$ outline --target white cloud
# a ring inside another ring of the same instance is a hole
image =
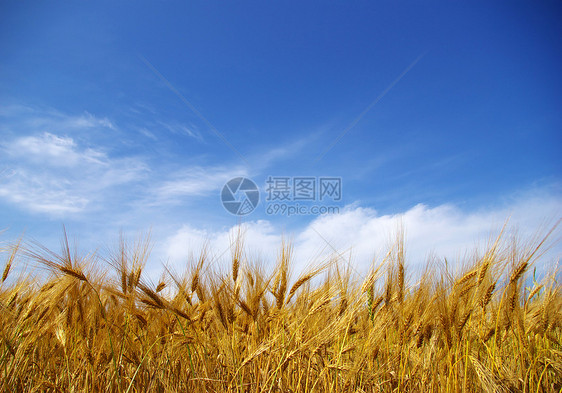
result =
[[[77,129],[100,128],[116,129],[115,125],[106,117],[97,117],[87,112],[82,115],[78,116],[66,116],[64,122],[63,126]]]
[[[46,213],[53,216],[60,216],[82,212],[95,201],[100,201],[108,197],[107,189],[139,180],[147,170],[142,161],[134,158],[110,158],[103,151],[81,146],[73,138],[45,132],[41,134],[19,137],[0,145],[3,155],[9,159],[7,163],[12,175],[0,181],[0,197],[31,212]]]
[[[121,212],[128,207],[139,210],[146,208],[185,202],[187,198],[197,198],[218,190],[230,179],[237,176],[247,176],[247,171],[240,167],[216,166],[212,167],[192,166],[169,172],[164,164],[154,161],[155,167],[149,168],[147,158],[124,155],[110,156],[107,151],[115,146],[100,147],[96,142],[97,136],[115,127],[109,119],[96,117],[87,112],[80,116],[69,116],[54,110],[46,110],[13,105],[0,110],[0,117],[7,119],[0,127],[5,139],[0,142],[0,152],[3,158],[2,166],[9,170],[10,176],[3,175],[0,184],[0,198],[27,211],[61,217],[70,214],[98,211],[108,214],[120,205]],[[177,124],[170,126],[173,131],[199,138],[185,126]],[[142,129],[146,136],[156,138],[149,130]],[[88,130],[88,133],[76,133],[75,130]]]
[[[523,240],[532,238],[540,230],[546,230],[545,224],[554,224],[562,215],[562,200],[555,194],[547,192],[535,192],[521,195],[503,206],[491,209],[465,212],[453,205],[430,207],[420,204],[402,213],[389,215],[380,215],[373,209],[349,205],[339,214],[318,217],[292,236],[296,271],[301,270],[306,265],[318,263],[338,251],[347,262],[351,254],[351,263],[357,271],[366,272],[375,256],[380,261],[393,242],[400,223],[405,227],[406,257],[410,267],[425,265],[428,257],[446,258],[452,263],[463,261],[477,250],[483,251],[492,239],[498,235],[505,221],[509,218],[508,230],[504,237],[506,240],[517,233]],[[221,252],[228,249],[230,240],[236,233],[235,227],[216,232],[204,231],[186,225],[168,239],[164,246],[169,260],[174,263],[186,260],[189,249],[197,253],[205,242],[209,242],[209,249]],[[259,255],[271,264],[279,250],[284,234],[269,221],[256,221],[243,224],[245,245],[252,255]],[[562,248],[559,242],[547,255],[546,259],[552,261],[562,255]],[[219,263],[227,263],[229,255],[228,251]]]
[[[68,166],[83,165],[89,163],[103,165],[107,158],[103,152],[88,148],[86,149],[80,149],[72,138],[65,136],[59,136],[46,132],[41,135],[28,136],[17,138],[10,143],[6,143],[4,146],[6,153],[19,159],[56,166]]]
[[[11,176],[3,176],[0,185],[0,197],[31,212],[45,213],[58,217],[70,214],[102,209],[107,213],[113,207],[121,205],[121,209],[134,205],[138,209],[154,206],[170,205],[180,202],[185,202],[186,198],[197,198],[219,190],[231,178],[239,176],[247,176],[247,171],[241,167],[211,167],[195,166],[184,168],[170,174],[160,167],[152,171],[141,157],[111,157],[101,149],[83,146],[78,140],[69,136],[44,132],[14,138],[0,144],[0,150],[7,159],[5,173],[8,168]],[[129,185],[136,183],[140,186],[141,193],[136,193]],[[104,200],[107,206],[103,206]]]
[[[128,194],[133,191],[132,184],[143,181],[149,171],[147,166],[142,158],[131,156],[110,156],[106,151],[113,146],[101,147],[97,142],[108,130],[112,131],[117,129],[110,119],[93,115],[88,112],[77,115],[69,115],[50,108],[42,108],[20,105],[5,105],[0,112],[0,132],[4,136],[0,142],[0,155],[3,167],[9,170],[10,176],[2,176],[0,183],[0,198],[29,212],[45,214],[56,217],[65,217],[71,214],[113,209],[118,202],[129,201]]]
[[[203,138],[197,127],[193,124],[188,125],[180,123],[171,123],[160,121],[158,123],[159,126],[164,128],[168,131],[174,134],[188,136],[192,138],[196,139],[203,142]]]
[[[51,108],[40,108],[22,105],[8,105],[1,106],[0,115],[3,119],[3,124],[2,128],[9,130],[23,127],[29,132],[40,132],[63,133],[96,129],[104,129],[114,130],[117,128],[109,118],[96,116],[86,111],[78,115],[71,115],[60,112]]]
[[[240,228],[234,227],[215,232],[203,229],[199,229],[189,225],[184,225],[165,241],[162,247],[165,259],[176,265],[181,265],[191,257],[197,257],[204,248],[209,254],[209,261],[219,267],[231,256],[231,247],[234,241],[238,237],[239,229],[244,241],[244,245],[250,259],[254,257],[266,260],[271,260],[275,258],[282,242],[282,237],[270,222],[262,220],[242,224]]]
[[[151,197],[153,204],[166,204],[176,202],[185,197],[202,196],[214,191],[219,191],[227,181],[235,177],[247,176],[247,170],[241,167],[228,168],[226,167],[209,167],[193,166],[182,170],[173,174],[170,179],[165,181],[157,187],[155,187]]]
[[[0,197],[10,201],[10,202],[34,212],[47,213],[56,216],[71,213],[77,213],[81,211],[88,205],[89,201],[88,197],[80,193],[71,192],[69,188],[69,182],[63,179],[59,179],[46,175],[39,175],[31,173],[24,169],[18,168],[11,177],[0,182]]]
[[[144,127],[142,127],[138,129],[139,132],[146,137],[155,141],[159,140],[158,139],[155,135],[146,128]]]

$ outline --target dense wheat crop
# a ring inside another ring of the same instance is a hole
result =
[[[210,269],[206,251],[186,265],[183,273],[166,269],[160,281],[150,282],[143,271],[149,249],[146,241],[130,245],[123,241],[111,257],[79,256],[69,247],[65,237],[60,255],[33,244],[6,246],[2,255],[5,267],[0,288],[0,387],[1,391],[213,392],[438,392],[546,392],[562,390],[562,295],[554,273],[536,282],[533,276],[534,265],[539,265],[544,244],[539,241],[521,248],[500,238],[490,244],[486,252],[467,259],[460,269],[429,262],[423,273],[410,272],[404,261],[403,243],[400,237],[385,257],[373,264],[371,271],[360,280],[346,262],[337,257],[291,278],[291,246],[282,246],[276,266],[270,269],[246,258],[240,240],[233,245],[232,260],[227,272]],[[48,270],[39,278],[12,277],[16,263],[32,263]]]

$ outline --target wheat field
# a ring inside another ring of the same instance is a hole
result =
[[[281,245],[276,267],[269,269],[245,257],[241,238],[234,243],[230,267],[224,271],[209,268],[209,256],[205,250],[178,272],[166,267],[160,280],[152,282],[143,271],[149,255],[149,240],[127,243],[122,239],[110,257],[82,256],[72,249],[64,234],[62,252],[56,253],[34,243],[19,242],[6,246],[0,255],[4,263],[0,296],[0,390],[4,392],[449,392],[562,392],[562,298],[555,272],[536,279],[533,268],[540,264],[547,237],[523,245],[505,241],[501,235],[483,252],[453,269],[442,263],[428,262],[424,270],[412,275],[404,259],[404,243],[401,237],[362,279],[347,263],[336,256],[292,278],[292,246]],[[42,274],[33,278],[15,274],[14,268],[20,262],[42,267]]]

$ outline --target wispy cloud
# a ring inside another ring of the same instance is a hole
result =
[[[272,165],[280,163],[284,160],[288,160],[297,157],[302,157],[303,150],[311,144],[318,137],[319,133],[312,133],[294,140],[286,141],[282,146],[270,147],[265,147],[259,150],[259,152],[248,156],[248,161],[251,163],[254,170],[262,170],[269,169]]]
[[[389,92],[427,53],[422,53],[388,86],[387,86],[385,90],[360,113],[335,139],[323,152],[322,154],[317,157],[316,161],[320,161],[347,133],[356,126],[367,113]]]
[[[197,127],[193,124],[171,123],[169,122],[159,121],[157,127],[161,127],[174,134],[179,135],[188,136],[192,138],[196,139],[201,142],[203,141],[203,137]]]
[[[235,177],[248,175],[247,170],[243,167],[232,167],[234,168],[220,166],[212,167],[193,166],[181,170],[174,173],[154,188],[150,195],[149,204],[158,205],[176,203],[188,197],[201,196],[207,195],[213,191],[218,193],[227,181]]]
[[[2,156],[2,167],[10,171],[11,176],[3,176],[0,183],[0,199],[17,206],[26,211],[60,217],[70,214],[103,211],[107,214],[115,207],[137,209],[170,205],[207,195],[211,192],[218,192],[227,181],[236,176],[248,176],[248,170],[242,166],[214,165],[177,165],[172,169],[158,157],[148,156],[135,156],[120,149],[119,145],[107,145],[107,139],[96,138],[114,128],[113,122],[106,118],[98,118],[87,113],[82,116],[65,115],[55,110],[13,105],[2,109],[0,116],[8,119],[4,139],[0,144]],[[185,135],[191,138],[202,139],[197,130],[179,123],[159,122],[158,126],[172,133]],[[158,138],[148,129],[143,129],[143,133],[152,139]],[[78,129],[88,129],[89,133],[74,133]]]
[[[144,127],[141,127],[137,129],[139,133],[140,133],[146,137],[153,140],[153,141],[157,141],[158,139],[155,134]]]
[[[313,136],[298,139],[281,147],[258,149],[258,153],[248,156],[248,161],[252,165],[229,165],[225,164],[205,166],[197,165],[190,165],[160,177],[159,181],[151,189],[149,198],[145,202],[149,205],[159,205],[179,203],[190,197],[199,197],[208,195],[212,192],[218,194],[226,182],[236,177],[253,177],[261,175],[277,161],[286,160],[299,154],[310,142]]]
[[[96,144],[96,135],[116,128],[108,118],[99,118],[87,113],[78,116],[66,115],[52,109],[40,109],[19,105],[12,105],[3,108],[0,115],[4,120],[2,129],[4,138],[0,143],[3,167],[9,168],[10,176],[4,176],[0,182],[0,199],[31,213],[39,213],[57,217],[75,214],[100,207],[101,202],[115,195],[109,189],[141,180],[148,168],[140,158],[132,157],[111,157],[104,148]],[[89,133],[75,133],[81,130]]]
[[[107,161],[107,157],[103,152],[88,148],[80,150],[76,143],[72,138],[64,136],[59,136],[46,132],[41,135],[32,136],[28,136],[17,138],[10,142],[3,143],[2,146],[7,155],[23,160],[55,166],[72,166],[88,164],[102,165]]]
[[[165,139],[169,139],[170,135],[192,138],[200,142],[205,142],[204,138],[199,129],[196,125],[192,123],[170,122],[160,120],[156,121],[147,120],[143,120],[143,125],[139,127],[134,127],[138,132],[146,137],[155,141],[159,140],[158,136],[165,136]]]
[[[232,144],[225,136],[225,135],[215,128],[215,127],[199,110],[178,91],[174,85],[151,64],[147,59],[142,56],[139,56],[140,58],[146,65],[166,86],[173,93],[205,124],[207,128],[235,153],[236,153],[243,162],[246,163],[246,159]]]
[[[61,216],[67,214],[78,213],[84,210],[90,201],[91,197],[79,192],[72,187],[67,180],[43,175],[36,175],[22,168],[18,168],[11,177],[0,182],[0,198],[4,199],[24,209],[32,212],[43,213],[53,216]]]
[[[6,104],[0,110],[0,116],[3,120],[3,129],[7,131],[14,131],[14,128],[25,128],[27,132],[43,132],[60,133],[92,129],[103,129],[114,130],[118,127],[107,117],[102,117],[96,116],[86,111],[80,114],[69,115],[56,110],[52,108],[41,108],[18,104]]]
[[[82,212],[94,202],[105,201],[111,195],[105,192],[109,188],[140,180],[147,169],[142,161],[134,158],[111,158],[103,151],[81,146],[71,137],[45,133],[41,135],[16,138],[1,145],[2,153],[8,158],[6,165],[10,167],[13,175],[0,181],[0,197],[16,205],[25,210],[57,216]]]

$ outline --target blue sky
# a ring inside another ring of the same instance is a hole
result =
[[[335,248],[352,252],[358,264],[366,264],[401,216],[412,244],[412,259],[421,259],[431,250],[442,256],[470,246],[499,228],[508,215],[525,233],[561,215],[562,45],[561,6],[556,2],[276,2],[230,2],[121,1],[117,2],[2,2],[0,15],[0,227],[9,229],[3,238],[15,238],[23,232],[51,247],[58,245],[62,223],[86,250],[114,245],[120,231],[130,235],[151,229],[155,245],[153,266],[163,261],[181,261],[207,239],[217,250],[226,247],[235,225],[244,223],[248,242],[266,254],[287,235],[305,260]],[[340,215],[282,217],[265,214],[264,187],[268,176],[342,177]],[[220,191],[229,178],[247,176],[261,187],[262,202],[249,216],[237,217],[226,212],[220,201]]]

